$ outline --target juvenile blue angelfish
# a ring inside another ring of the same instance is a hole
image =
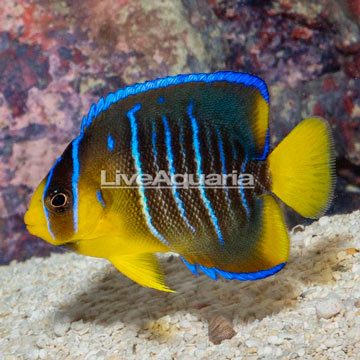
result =
[[[93,105],[82,123],[80,135],[71,142],[36,190],[25,218],[29,231],[55,245],[65,245],[85,255],[107,258],[125,275],[142,285],[165,291],[171,291],[166,285],[154,253],[171,251],[179,253],[184,263],[196,276],[200,271],[214,279],[221,276],[227,279],[254,280],[270,276],[283,268],[289,256],[289,239],[278,198],[305,217],[317,217],[329,207],[334,187],[334,158],[330,128],[325,120],[312,117],[301,122],[275,149],[271,150],[268,121],[269,113],[269,94],[265,83],[258,77],[243,73],[219,72],[211,74],[189,74],[159,79],[117,90]]]

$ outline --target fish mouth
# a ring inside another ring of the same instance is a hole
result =
[[[26,227],[28,231],[29,232],[34,235],[35,235],[36,231],[37,228],[41,227],[41,224],[29,223],[27,223],[25,222]]]
[[[36,234],[40,231],[37,231],[47,225],[46,224],[38,223],[29,223],[25,222],[26,227],[29,233],[34,234],[32,235],[39,236]]]
[[[31,216],[29,209],[25,214],[24,217],[24,222],[27,228],[30,227],[35,228],[33,227],[47,226],[46,222],[41,221],[36,223],[29,221]]]
[[[33,226],[36,224],[31,224],[29,221],[30,213],[29,215],[29,211],[30,210],[26,211],[24,217],[24,221],[27,227],[28,226]]]
[[[32,228],[32,229],[43,226],[44,226],[48,225],[44,223],[45,224],[39,223],[26,223],[25,221],[25,224],[28,230]]]
[[[48,230],[44,231],[44,229],[47,229],[47,224],[45,223],[27,223],[25,220],[26,227],[29,233],[39,238],[40,238],[49,243],[56,246],[64,245],[67,243],[65,242],[60,240],[60,241],[53,238],[51,236],[47,231]]]

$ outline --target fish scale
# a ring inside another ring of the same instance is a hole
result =
[[[216,152],[216,148],[213,146],[214,132],[212,127],[205,123],[199,125],[199,131],[200,147],[202,143],[202,147],[200,149],[202,160],[202,170],[204,174],[220,174],[215,167],[215,162],[217,159]],[[223,196],[222,197],[223,190],[219,189],[206,188],[204,191],[206,198],[209,200],[210,206],[209,205],[210,211],[214,214],[212,220],[216,229],[219,240],[222,244],[224,241],[224,234],[225,228],[223,224],[222,225],[222,220],[227,218],[228,215],[227,208],[223,202],[221,201]],[[220,219],[219,214],[223,214]]]
[[[184,222],[179,214],[179,210],[173,195],[170,189],[164,189],[158,190],[152,189],[148,189],[150,207],[153,217],[155,226],[165,238],[173,238],[177,233],[181,233],[180,229],[184,229]],[[158,130],[157,137],[160,140],[156,143],[158,156],[157,166],[148,159],[148,173],[152,174],[154,178],[156,175],[156,167],[160,170],[164,170],[169,177],[168,162],[166,151],[164,127],[160,119],[156,119],[157,123],[156,129]],[[152,133],[148,129],[143,134],[144,148],[148,149],[147,154],[153,152],[149,146],[148,139],[152,138]],[[159,207],[159,200],[163,204],[163,208],[165,211],[161,213],[155,210]]]
[[[217,149],[218,153],[216,157],[217,161],[216,172],[219,174],[231,174],[233,169],[229,165],[229,161],[226,157],[226,152],[227,148],[226,144],[224,145],[223,135],[221,131],[216,127],[216,138],[215,149]],[[234,214],[233,203],[229,196],[228,181],[226,181],[225,186],[223,190],[225,194],[224,194],[227,204],[227,210],[229,218],[234,222]]]
[[[204,217],[204,214],[206,214],[206,209],[202,201],[199,191],[196,189],[189,189],[187,190],[183,190],[181,194],[184,194],[185,207],[189,207],[188,212],[193,213],[192,218],[189,220],[195,223],[194,224],[198,234],[208,230],[213,232],[210,219],[208,217]],[[196,174],[196,170],[195,155],[193,145],[191,141],[184,141],[184,151],[183,155],[184,157],[185,173]],[[183,125],[185,138],[190,140],[192,137],[192,133],[190,123],[189,121],[185,122],[185,120]],[[184,111],[184,118],[188,119],[186,114]],[[181,167],[180,171],[183,170]]]

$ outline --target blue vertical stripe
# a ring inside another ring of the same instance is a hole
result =
[[[220,157],[222,168],[222,173],[225,174],[226,174],[225,156],[221,133],[219,129],[217,127],[216,130],[218,141],[219,147]]]
[[[137,104],[127,112],[127,116],[130,121],[131,133],[131,139],[132,155],[134,159],[135,167],[139,176],[143,174],[141,161],[139,149],[138,126],[135,116],[135,113],[141,109],[141,104]],[[161,241],[167,245],[168,244],[167,240],[163,237],[153,225],[148,204],[148,200],[145,193],[145,189],[140,183],[139,188],[139,192],[141,197],[141,201],[146,222],[152,234],[156,237]]]
[[[238,158],[238,152],[234,143],[234,140],[231,141],[232,152],[234,159],[237,160]]]
[[[165,141],[166,145],[167,157],[169,165],[169,170],[170,176],[174,176],[176,173],[174,165],[174,156],[172,150],[171,138],[171,134],[167,120],[165,116],[166,115],[162,115],[162,119],[164,124],[165,132]],[[196,232],[194,228],[190,223],[186,215],[186,214],[183,202],[180,197],[178,192],[176,184],[172,184],[172,191],[177,205],[185,222],[192,232]]]
[[[73,216],[74,228],[74,232],[77,233],[78,229],[78,204],[79,200],[78,195],[78,183],[80,170],[79,157],[79,145],[83,137],[83,133],[81,135],[74,139],[72,143],[72,158],[73,162],[72,181],[73,208]]]
[[[182,126],[180,126],[179,134],[179,138],[180,148],[182,159],[182,163],[185,169],[185,173],[187,173],[188,169],[188,166],[186,160],[186,153],[184,143],[184,127]]]
[[[221,170],[222,174],[227,174],[226,167],[226,161],[225,159],[224,148],[221,133],[219,129],[217,128],[216,127],[216,132],[217,134],[219,147],[221,164],[222,168]],[[226,200],[229,205],[229,209],[231,210],[231,205],[230,207],[231,201],[229,196],[229,192],[227,186],[227,185],[226,183],[224,188]]]
[[[156,145],[156,139],[157,135],[156,130],[156,124],[153,120],[152,125],[152,145],[154,161],[154,165],[157,172],[159,169],[157,162],[158,155]]]
[[[244,206],[247,214],[249,217],[250,211],[249,206],[247,202],[244,189],[242,185],[242,183],[239,188],[239,189],[243,203]],[[245,173],[246,168],[248,161],[248,156],[247,153],[241,167],[241,174]]]
[[[43,207],[47,223],[48,230],[53,239],[55,239],[55,237],[51,229],[51,225],[50,225],[48,209],[46,208],[45,201],[46,195],[50,182],[51,182],[54,170],[59,162],[60,162],[62,158],[58,158],[52,167],[49,173],[46,183],[43,193],[43,198],[42,196],[43,203]]]
[[[199,133],[199,129],[196,118],[192,115],[193,107],[193,102],[191,102],[188,107],[187,110],[191,123],[192,130],[193,136],[193,143],[195,154],[195,159],[197,167],[197,172],[199,179],[201,179],[202,171],[202,158],[200,150]],[[210,202],[206,195],[203,184],[201,182],[199,187],[201,196],[206,207],[208,211],[218,237],[221,244],[224,244],[224,240],[219,226],[218,220]],[[203,178],[202,181],[203,183]]]
[[[114,149],[114,140],[111,135],[112,134],[109,134],[107,140],[107,146],[110,151],[113,151]]]
[[[184,150],[183,147],[184,140],[184,136],[183,131],[184,133],[184,129],[181,125],[180,129],[179,140],[181,147],[182,151]]]
[[[248,216],[249,216],[250,212],[250,211],[246,198],[244,189],[241,184],[240,186],[239,184],[239,190],[241,197],[243,205]],[[236,161],[238,158],[238,152],[236,148],[236,144],[233,142],[235,141],[234,139],[231,143],[233,155]],[[240,175],[245,172],[248,160],[248,155],[246,154],[243,162],[241,166],[241,171]]]
[[[99,189],[96,193],[98,201],[99,201],[103,208],[105,208],[105,203],[104,201],[100,190]]]

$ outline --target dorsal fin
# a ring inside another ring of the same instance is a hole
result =
[[[86,130],[97,116],[108,109],[114,104],[133,95],[144,94],[152,90],[165,89],[170,92],[169,88],[171,85],[171,91],[175,91],[174,86],[191,83],[200,83],[209,84],[221,82],[232,84],[236,86],[234,94],[238,91],[242,93],[232,104],[230,100],[228,103],[221,102],[218,98],[219,110],[231,115],[228,121],[233,127],[236,120],[239,126],[235,130],[244,140],[246,149],[251,157],[255,157],[260,159],[265,158],[268,152],[268,143],[267,139],[268,129],[269,94],[265,82],[257,77],[246,73],[226,72],[217,72],[215,73],[205,74],[201,73],[171,76],[134,85],[118,90],[114,93],[109,93],[104,100],[102,96],[97,103],[92,105],[87,116],[83,118],[81,129],[82,132]],[[221,88],[214,96],[221,96]],[[231,127],[228,133],[232,133]],[[202,99],[199,100],[201,105]]]

